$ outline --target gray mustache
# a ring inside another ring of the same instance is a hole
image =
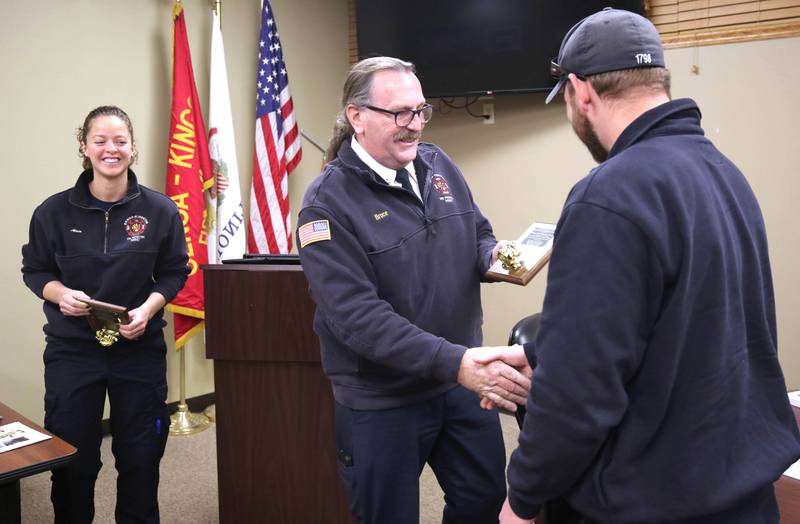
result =
[[[415,132],[405,132],[399,134],[395,136],[395,139],[399,141],[404,141],[419,140],[421,137],[421,133]]]

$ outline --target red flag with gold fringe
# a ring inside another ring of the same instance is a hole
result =
[[[179,350],[188,339],[202,330],[204,325],[204,290],[201,266],[208,261],[207,249],[206,202],[204,192],[214,184],[206,133],[195,83],[183,9],[180,3],[176,3],[173,10],[174,31],[173,36],[173,87],[167,168],[166,193],[176,204],[182,217],[191,271],[184,288],[166,308],[174,313],[175,346]]]

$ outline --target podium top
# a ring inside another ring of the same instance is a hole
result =
[[[245,264],[268,265],[300,265],[300,260],[299,255],[293,254],[245,254],[243,258],[239,259],[227,259],[222,261],[223,264]]]
[[[264,265],[244,263],[240,264],[217,264],[204,267],[206,358],[229,361],[298,362],[320,362],[319,342],[312,328],[315,309],[301,265]]]

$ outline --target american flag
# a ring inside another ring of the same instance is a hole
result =
[[[302,156],[299,133],[293,110],[293,103],[289,92],[288,77],[283,58],[283,53],[274,16],[269,2],[265,0],[262,8],[258,71],[257,72],[254,170],[251,189],[248,251],[252,253],[288,253],[292,247],[288,186],[288,176],[296,167]]]
[[[331,240],[331,234],[329,222],[328,220],[318,220],[303,225],[298,229],[298,233],[300,245],[301,248],[318,241],[327,240]]]

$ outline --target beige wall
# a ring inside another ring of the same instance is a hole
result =
[[[162,189],[167,139],[171,37],[171,1],[5,0],[0,21],[0,69],[4,79],[0,108],[0,142],[3,146],[8,195],[0,209],[5,241],[0,246],[0,275],[0,330],[6,339],[0,351],[0,398],[35,420],[42,420],[42,303],[21,284],[20,255],[32,209],[47,196],[71,185],[80,170],[73,133],[89,109],[108,102],[124,107],[133,118],[141,157],[136,173],[151,187]],[[800,184],[792,168],[800,163],[800,148],[793,146],[798,110],[790,95],[800,81],[797,61],[780,60],[800,53],[800,38],[669,51],[666,58],[674,73],[674,96],[694,96],[704,111],[707,133],[747,174],[762,204],[768,228],[777,296],[781,360],[790,385],[800,388],[800,328],[792,317],[800,302],[800,279],[792,269],[799,252],[792,233],[798,224]],[[443,146],[464,171],[483,210],[492,221],[499,237],[514,237],[532,220],[555,221],[568,190],[592,165],[591,158],[574,137],[565,120],[562,102],[544,106],[542,94],[497,97],[495,125],[489,127],[459,111],[435,115],[426,138]],[[347,66],[347,0],[273,0],[289,72],[300,127],[325,144]],[[223,0],[223,24],[243,195],[249,198],[254,77],[259,0]],[[525,289],[509,285],[484,286],[486,343],[502,344],[516,319],[542,308],[544,273]],[[207,110],[210,0],[184,0],[199,95]],[[213,391],[212,365],[204,359],[202,341],[196,338],[188,346],[188,397]],[[322,156],[304,140],[304,159],[289,181],[295,214],[305,188],[318,170]],[[170,401],[178,398],[177,357],[170,351],[169,364]],[[688,73],[694,61],[701,67],[699,77]]]

